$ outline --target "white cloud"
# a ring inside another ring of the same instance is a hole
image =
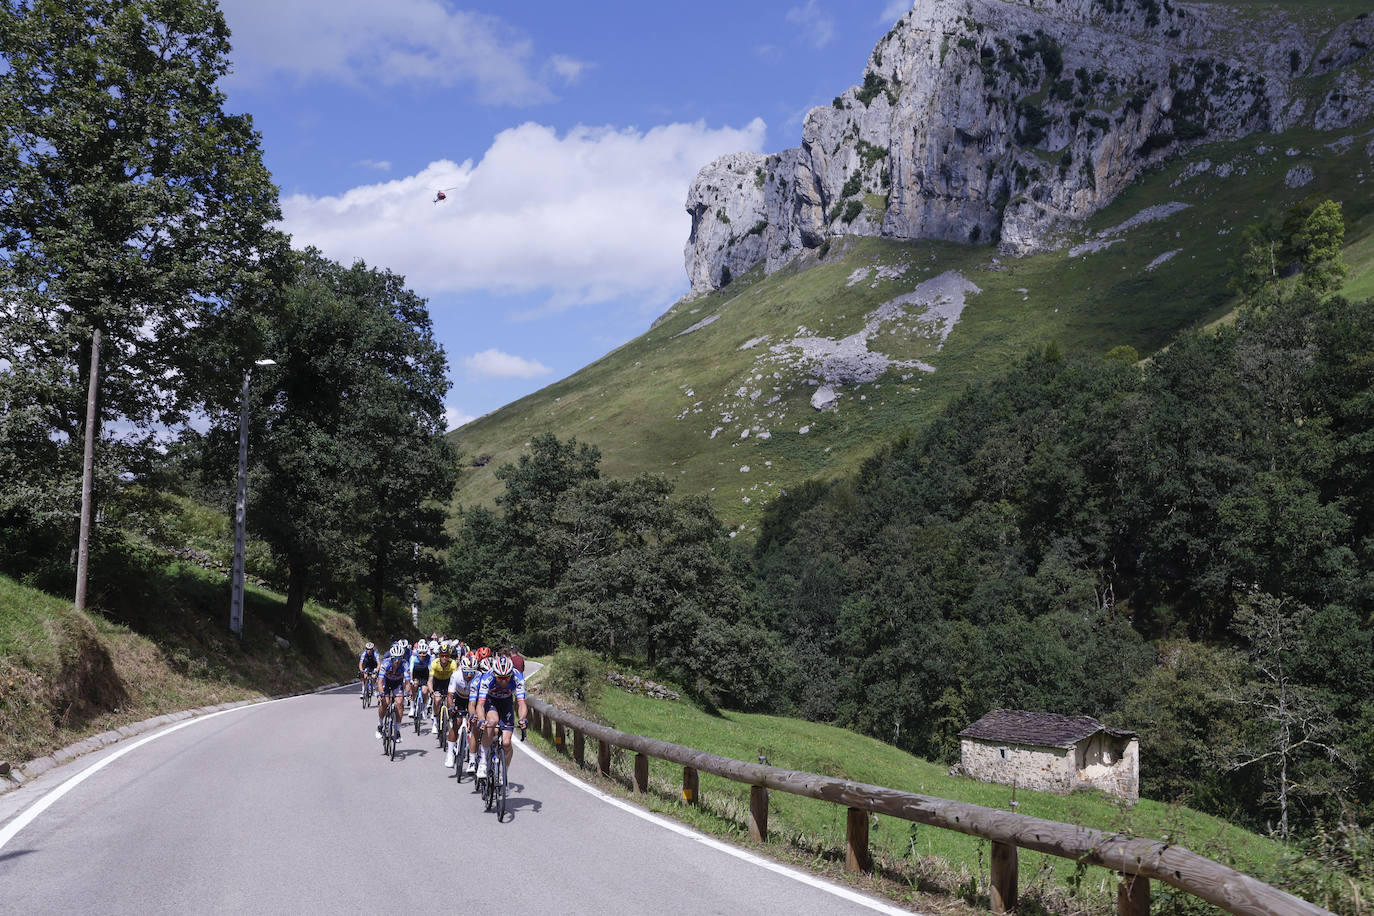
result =
[[[591,65],[586,62],[577,60],[561,54],[555,54],[550,59],[549,64],[555,74],[567,84],[576,83]]]
[[[494,349],[488,349],[463,359],[463,363],[469,378],[476,380],[503,379],[513,378],[529,379],[549,374],[554,370],[534,360],[529,360]]]
[[[292,195],[283,199],[284,225],[298,247],[313,245],[344,264],[358,259],[399,272],[420,293],[487,291],[548,294],[555,309],[630,295],[660,299],[680,291],[684,284],[683,247],[691,227],[684,206],[688,185],[702,167],[725,153],[762,148],[767,126],[759,118],[741,128],[710,129],[702,123],[661,125],[647,131],[579,126],[560,136],[553,128],[529,123],[499,133],[479,163],[437,160],[413,176],[354,188],[337,196]],[[438,189],[446,189],[446,201],[431,203]]]
[[[474,85],[478,99],[487,104],[533,104],[553,100],[552,92],[538,73],[540,66],[530,40],[500,18],[485,13],[450,8],[443,0],[271,0],[222,0],[220,4],[232,32],[234,79],[263,86],[282,76],[362,85],[423,83],[432,86]]]
[[[445,407],[445,425],[446,431],[451,431],[468,423],[477,418],[454,405],[449,405]]]
[[[822,49],[830,42],[834,35],[835,29],[834,21],[821,8],[817,0],[807,0],[806,6],[792,7],[786,12],[786,21],[799,27],[805,39],[817,49]]]
[[[913,8],[913,0],[891,0],[884,8],[879,18],[879,24],[890,25],[897,21]]]
[[[391,170],[392,164],[389,160],[383,160],[361,159],[357,164],[363,167],[379,171],[388,172]]]

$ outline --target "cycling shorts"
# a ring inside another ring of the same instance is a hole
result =
[[[512,697],[500,698],[487,697],[487,710],[497,710],[499,724],[509,727],[513,727],[515,723],[514,714],[514,701]]]
[[[433,688],[435,692],[444,694],[448,693],[450,679],[436,679],[434,681],[434,686]]]
[[[379,669],[379,664],[375,659],[370,663],[363,663],[362,670],[369,672],[375,672]]]
[[[427,682],[429,675],[429,667],[427,663],[422,665],[417,665],[413,667],[410,675],[411,679],[423,682]]]
[[[405,678],[395,678],[383,677],[382,693],[384,697],[404,692]]]

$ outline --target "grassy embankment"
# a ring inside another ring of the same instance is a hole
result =
[[[1367,126],[1337,131],[1296,130],[1201,146],[1143,177],[1088,222],[1083,233],[1058,250],[1024,258],[999,257],[991,246],[853,238],[834,240],[823,259],[808,251],[793,265],[765,278],[758,267],[719,291],[676,304],[644,334],[568,377],[453,432],[450,437],[464,452],[466,468],[454,505],[491,504],[502,488],[495,469],[517,459],[532,435],[545,430],[600,446],[607,476],[655,472],[676,483],[681,493],[708,493],[721,518],[749,533],[766,501],[803,478],[849,474],[879,443],[922,425],[954,396],[1033,350],[1054,342],[1065,354],[1101,354],[1127,343],[1148,357],[1181,331],[1220,320],[1237,306],[1225,283],[1244,227],[1310,197],[1340,200],[1347,223],[1348,297],[1374,294],[1374,173],[1365,150],[1374,137]],[[928,361],[937,371],[892,370],[873,383],[845,386],[838,411],[817,412],[809,404],[815,378],[769,349],[804,332],[835,341],[858,332],[878,306],[947,271],[957,271],[978,287],[943,343],[933,327],[900,322],[869,340],[870,349],[895,359]],[[1186,203],[1187,209],[1125,231],[1109,232],[1156,205]],[[1302,82],[1312,104],[1329,90],[1330,76]],[[1299,187],[1286,187],[1291,169],[1310,168],[1313,180]],[[1096,238],[1097,249],[1076,251],[1075,245]]]
[[[153,582],[144,582],[147,597],[137,611],[124,613],[120,622],[98,612],[78,614],[69,599],[49,595],[0,574],[0,759],[18,765],[88,736],[168,712],[295,691],[348,678],[356,669],[356,648],[363,640],[349,617],[308,602],[304,620],[291,635],[289,649],[276,644],[285,602],[279,595],[251,585],[246,590],[246,639],[241,643],[228,633],[229,585],[224,575],[173,562]]]
[[[1007,810],[1014,796],[1019,814],[1168,841],[1255,875],[1272,874],[1286,850],[1282,844],[1182,806],[1144,799],[1132,808],[1097,793],[1054,794],[1023,790],[948,775],[946,766],[918,758],[881,742],[835,727],[793,719],[733,712],[711,715],[686,701],[654,700],[608,687],[588,710],[595,718],[621,730],[752,762],[763,754],[772,765]],[[989,843],[976,838],[888,817],[874,817],[869,830],[877,870],[874,879],[851,879],[842,872],[846,811],[840,806],[773,791],[769,800],[770,837],[763,852],[912,904],[945,909],[955,900],[986,906]],[[675,765],[651,760],[651,794],[639,800],[652,810],[668,813],[705,832],[747,844],[748,787],[705,774],[700,775],[700,809],[680,805],[681,769]],[[1114,902],[1115,878],[1110,871],[1022,850],[1019,861],[1023,897],[1050,912],[1093,912],[1109,910]],[[620,792],[628,792],[629,754],[618,754],[613,763]],[[1161,885],[1155,892],[1157,904],[1176,893]],[[546,742],[532,735],[548,756],[558,756]],[[594,742],[589,742],[585,759],[595,765]],[[550,697],[565,708],[574,704]]]

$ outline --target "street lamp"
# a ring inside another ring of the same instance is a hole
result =
[[[249,389],[252,367],[244,372],[242,385],[239,442],[234,554],[233,560],[230,629],[239,639],[243,638],[247,477],[247,449],[249,406]],[[269,367],[278,365],[273,359],[255,360],[256,367]]]

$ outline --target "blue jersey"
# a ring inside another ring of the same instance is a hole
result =
[[[412,652],[409,658],[408,667],[408,671],[413,673],[417,668],[423,668],[425,673],[421,676],[415,676],[419,679],[428,679],[428,675],[430,663],[430,656],[427,654],[421,655],[417,652]]]
[[[397,657],[393,658],[388,656],[382,663],[379,673],[386,678],[393,680],[405,679],[410,671],[407,665],[407,660],[403,657]]]
[[[505,684],[499,683],[491,672],[483,674],[477,686],[477,701],[480,705],[485,699],[508,699],[513,696],[517,699],[524,700],[526,696],[524,685],[524,676],[516,670]]]
[[[375,650],[363,650],[360,656],[359,664],[364,668],[375,668],[381,666],[381,660]]]

